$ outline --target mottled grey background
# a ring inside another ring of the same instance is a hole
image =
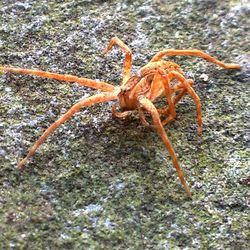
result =
[[[1,249],[178,249],[250,249],[250,183],[249,152],[247,148],[249,120],[249,88],[250,55],[249,50],[250,5],[245,1],[188,0],[176,1],[89,1],[71,0],[59,1],[22,1],[0,0],[0,64],[45,70],[99,79],[119,85],[124,55],[116,48],[105,59],[101,53],[111,37],[115,35],[122,39],[133,50],[134,72],[147,62],[155,53],[164,48],[194,48],[201,49],[226,62],[241,63],[242,71],[223,70],[201,59],[178,57],[172,59],[183,66],[187,76],[195,80],[194,88],[202,99],[204,130],[202,138],[198,138],[194,102],[187,96],[177,107],[177,119],[165,127],[177,153],[193,194],[192,200],[188,199],[180,184],[167,151],[155,131],[141,125],[136,114],[126,121],[114,119],[110,113],[111,103],[86,108],[58,129],[41,147],[25,170],[21,172],[15,168],[18,160],[26,154],[28,149],[45,129],[77,101],[97,91],[71,84],[34,77],[3,73],[0,78],[0,241]]]

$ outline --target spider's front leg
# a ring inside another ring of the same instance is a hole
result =
[[[88,87],[104,91],[114,91],[115,87],[114,86],[110,84],[105,82],[97,81],[91,79],[79,77],[73,75],[65,74],[61,74],[44,71],[32,69],[18,68],[2,66],[0,66],[0,74],[1,72],[8,73],[12,73],[25,74],[29,75],[38,76],[44,78],[52,79],[62,81],[70,82],[79,84],[79,85]]]
[[[241,68],[240,65],[236,64],[227,64],[219,60],[200,50],[194,49],[187,49],[181,50],[171,49],[167,49],[159,52],[152,58],[150,62],[152,62],[159,61],[162,57],[167,56],[196,56],[207,60],[208,61],[218,65],[223,68],[230,69],[239,69]]]
[[[104,50],[103,52],[104,54],[108,53],[108,52],[114,45],[118,45],[123,51],[125,53],[125,57],[123,69],[123,77],[122,84],[125,84],[131,76],[132,62],[132,53],[129,47],[125,44],[117,37],[112,37],[108,45]]]
[[[176,155],[173,147],[164,129],[160,119],[159,113],[158,113],[156,108],[150,100],[143,96],[138,97],[138,101],[142,107],[150,113],[152,117],[153,121],[153,123],[159,135],[163,141],[172,159],[173,164],[178,174],[178,176],[182,184],[185,191],[189,197],[191,197],[191,193],[189,189],[188,185],[186,181],[182,170],[180,166]]]
[[[117,93],[115,92],[103,92],[105,93],[98,94],[87,98],[81,101],[80,101],[74,105],[63,115],[55,122],[48,128],[45,131],[41,136],[30,149],[26,157],[19,162],[18,167],[18,168],[23,169],[25,166],[28,160],[33,156],[35,152],[38,148],[45,140],[48,136],[54,132],[58,127],[66,121],[70,119],[75,113],[79,112],[81,108],[92,105],[94,104],[112,100],[117,99]]]

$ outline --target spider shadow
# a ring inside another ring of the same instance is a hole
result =
[[[113,119],[110,115],[108,119],[99,123],[98,128],[89,123],[81,124],[79,134],[79,126],[75,137],[68,144],[66,149],[62,150],[71,157],[61,156],[59,146],[57,152],[51,151],[45,153],[43,161],[48,162],[50,167],[48,178],[48,182],[53,182],[59,192],[74,193],[80,190],[84,192],[89,188],[88,196],[81,194],[85,201],[84,203],[98,197],[97,192],[105,196],[105,191],[109,186],[121,181],[128,185],[130,191],[128,195],[130,198],[134,195],[130,190],[143,190],[144,198],[140,197],[145,203],[153,201],[157,203],[157,195],[152,195],[156,193],[160,194],[160,203],[162,199],[162,191],[164,199],[168,199],[173,203],[186,197],[184,192],[178,182],[174,181],[172,185],[167,185],[176,174],[172,166],[172,162],[159,137],[153,129],[141,125],[138,117],[133,116],[124,120]],[[159,157],[158,143],[165,155]],[[179,194],[177,200],[169,194],[174,192]],[[160,165],[164,165],[164,170],[159,170]],[[171,189],[173,185],[179,188]],[[60,136],[65,137],[63,131]],[[59,158],[54,156],[59,153]],[[162,159],[166,156],[168,160]],[[59,140],[64,140],[60,137]],[[38,160],[34,159],[34,162]],[[95,194],[93,195],[93,189]]]

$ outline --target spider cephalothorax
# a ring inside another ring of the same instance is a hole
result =
[[[143,124],[149,125],[144,115],[145,112],[151,115],[153,124],[159,135],[163,141],[172,159],[173,164],[177,172],[184,189],[189,197],[191,194],[176,156],[174,149],[171,144],[163,127],[174,119],[176,115],[175,107],[182,97],[187,94],[191,96],[194,101],[196,106],[198,129],[198,134],[201,135],[202,131],[202,125],[201,106],[200,99],[192,87],[193,83],[193,79],[186,79],[180,66],[174,62],[161,60],[165,56],[173,56],[177,55],[188,56],[197,56],[203,58],[224,68],[233,69],[238,69],[241,67],[237,64],[226,64],[220,61],[200,50],[182,50],[168,49],[160,51],[153,57],[149,63],[144,66],[133,76],[131,75],[132,61],[132,54],[130,49],[117,37],[113,37],[104,51],[105,55],[114,45],[118,45],[125,53],[125,57],[123,71],[123,77],[121,86],[117,87],[108,83],[70,75],[52,73],[44,71],[0,66],[0,72],[10,72],[14,73],[27,74],[74,83],[96,89],[103,91],[102,92],[78,102],[74,105],[63,115],[46,130],[30,149],[26,157],[19,162],[18,168],[23,169],[29,159],[50,134],[82,108],[94,104],[112,100],[117,100],[118,104],[113,105],[112,110],[113,115],[120,118],[125,117],[135,110],[138,110],[139,116]],[[153,103],[161,96],[166,97],[166,108],[157,108]],[[122,109],[122,113],[116,110],[117,107]]]

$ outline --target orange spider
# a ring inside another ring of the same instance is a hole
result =
[[[175,106],[185,94],[189,94],[194,100],[196,107],[198,127],[198,134],[201,135],[202,131],[202,120],[200,99],[192,87],[193,81],[185,78],[179,65],[173,62],[160,59],[165,56],[196,56],[207,60],[224,68],[231,69],[240,69],[240,65],[236,64],[226,64],[220,61],[200,50],[182,50],[168,49],[160,51],[151,59],[149,63],[142,67],[135,75],[131,76],[132,60],[132,51],[118,38],[113,36],[104,52],[105,55],[115,44],[119,46],[125,54],[122,83],[121,86],[114,86],[108,83],[70,75],[53,73],[37,70],[18,68],[6,67],[4,66],[0,67],[0,72],[8,72],[33,75],[58,80],[77,83],[80,85],[89,87],[103,91],[93,96],[89,97],[74,104],[70,109],[48,128],[45,131],[30,149],[26,157],[19,162],[18,168],[23,169],[29,158],[32,157],[37,149],[54,130],[71,117],[82,108],[88,106],[98,103],[114,100],[118,100],[119,106],[123,113],[116,110],[117,105],[113,105],[112,110],[113,115],[120,118],[126,117],[134,110],[138,110],[140,119],[144,125],[149,125],[144,116],[144,112],[149,113],[152,118],[153,124],[164,143],[171,157],[181,183],[186,193],[190,198],[191,194],[173,147],[165,131],[163,126],[167,124],[174,119],[176,115]],[[166,96],[167,106],[165,109],[157,109],[153,103],[159,96]],[[162,121],[160,116],[166,116],[166,118]]]

